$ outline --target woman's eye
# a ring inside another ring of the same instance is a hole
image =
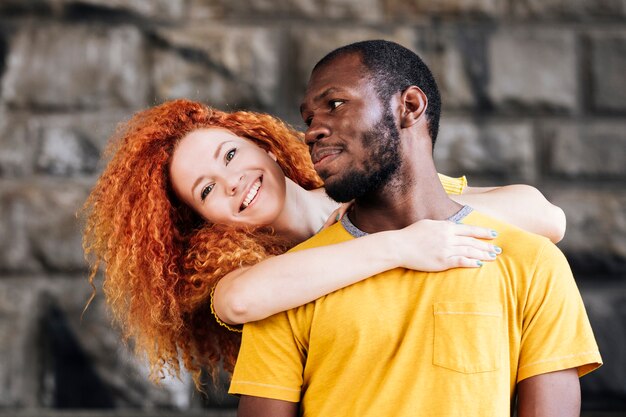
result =
[[[235,155],[236,151],[235,147],[226,153],[225,158],[225,159],[227,163],[231,161]]]
[[[335,109],[344,103],[344,101],[342,100],[332,100],[329,102],[330,108],[334,110]]]
[[[202,189],[201,194],[201,200],[204,201],[208,195],[212,190],[214,186],[214,184],[210,184],[208,185]]]

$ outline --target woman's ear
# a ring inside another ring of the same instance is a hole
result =
[[[418,86],[410,86],[402,93],[401,98],[402,111],[401,122],[401,128],[407,128],[412,126],[416,123],[424,116],[428,105],[428,100],[424,92]]]
[[[277,158],[271,151],[267,151],[267,152],[271,159],[272,159],[276,162],[277,162]]]

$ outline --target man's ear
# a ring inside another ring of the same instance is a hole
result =
[[[420,120],[425,114],[428,104],[428,100],[424,92],[418,86],[409,86],[401,95],[402,114],[401,117],[401,128],[407,128],[412,126]]]

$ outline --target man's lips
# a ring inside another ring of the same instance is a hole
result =
[[[342,149],[338,147],[323,147],[325,148],[316,149],[312,154],[312,160],[315,168],[317,169],[322,166],[328,163],[337,158],[337,157],[342,151]]]

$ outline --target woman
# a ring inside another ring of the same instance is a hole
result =
[[[269,115],[246,112],[224,113],[191,101],[177,100],[140,112],[120,128],[106,153],[112,157],[85,204],[86,223],[84,241],[86,254],[93,256],[91,283],[100,263],[105,264],[103,287],[107,301],[126,338],[134,339],[136,352],[146,354],[154,379],[166,370],[178,373],[180,359],[199,387],[202,368],[215,375],[221,364],[232,371],[239,344],[239,335],[226,329],[227,323],[235,324],[259,319],[305,303],[387,269],[398,267],[435,271],[456,267],[477,267],[496,256],[499,249],[479,238],[491,239],[493,231],[444,221],[422,221],[401,230],[379,233],[337,245],[273,257],[314,234],[338,205],[325,196],[299,133]],[[528,228],[560,239],[565,225],[561,210],[548,204],[537,191],[525,185],[458,196],[454,199]],[[526,215],[516,214],[515,208],[524,206],[524,212],[541,213],[530,226]],[[215,320],[211,314],[214,289]],[[408,248],[400,254],[397,248]]]

